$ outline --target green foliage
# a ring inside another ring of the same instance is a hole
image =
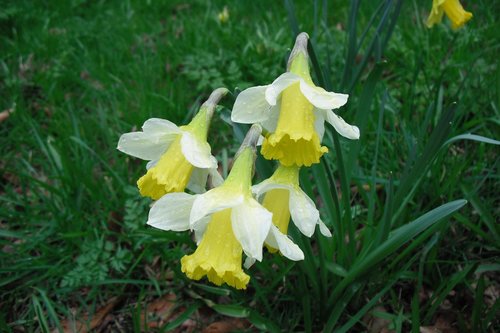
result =
[[[118,274],[123,274],[132,260],[132,255],[130,251],[119,246],[115,250],[115,244],[102,238],[97,239],[84,242],[81,248],[82,254],[75,259],[75,263],[76,267],[69,272],[62,278],[61,287],[69,287],[73,288],[100,282],[104,281],[109,275],[109,271],[112,270]]]

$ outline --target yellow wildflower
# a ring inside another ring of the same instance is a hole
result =
[[[142,127],[142,131],[123,134],[120,138],[117,148],[123,152],[142,159],[149,160],[147,173],[138,180],[137,184],[142,195],[157,200],[168,192],[182,192],[187,187],[195,192],[199,193],[204,191],[208,175],[210,174],[216,184],[223,181],[217,171],[217,161],[211,154],[211,149],[207,141],[208,128],[217,102],[227,93],[227,89],[219,88],[212,93],[210,97],[201,107],[198,113],[188,125],[178,127],[173,123],[167,120],[155,118],[147,120]]]
[[[433,25],[442,21],[443,13],[450,19],[453,29],[457,29],[461,27],[466,23],[473,17],[472,13],[465,11],[459,0],[433,0],[432,8],[429,16],[427,20],[427,25],[430,29]]]
[[[271,134],[264,140],[261,152],[265,158],[279,160],[282,165],[289,166],[293,165],[308,166],[319,162],[320,157],[329,150],[320,144],[324,131],[324,120],[328,122],[343,136],[352,139],[359,139],[359,129],[346,123],[343,119],[335,114],[332,110],[343,106],[347,101],[348,95],[330,92],[314,85],[309,72],[307,46],[308,36],[305,32],[297,36],[296,42],[289,59],[288,67],[289,71],[279,76],[271,85],[250,87],[239,94],[234,105],[231,118],[234,122],[245,123],[260,123]]]
[[[219,22],[224,23],[226,23],[229,19],[229,11],[227,6],[224,6],[223,10],[218,14],[218,18]]]

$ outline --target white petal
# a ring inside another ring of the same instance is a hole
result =
[[[276,183],[270,180],[271,179],[266,179],[260,183],[252,186],[252,192],[257,198],[258,199],[267,192],[274,189],[284,189],[293,190],[292,186],[286,184],[282,184]]]
[[[209,215],[215,212],[241,204],[244,200],[242,195],[233,191],[228,191],[227,187],[222,186],[213,189],[203,194],[199,195],[193,204],[193,207],[190,216],[190,222],[191,228],[196,228],[200,220]]]
[[[304,255],[301,249],[286,235],[282,233],[276,226],[272,225],[270,231],[269,235],[266,241],[271,246],[278,249],[284,256],[291,260],[296,261],[304,259]]]
[[[210,146],[206,141],[202,141],[197,138],[189,132],[183,131],[181,141],[181,146],[182,152],[186,159],[194,166],[200,168],[213,168],[217,167],[217,160],[211,154],[211,150]]]
[[[255,259],[250,257],[246,257],[244,264],[244,266],[247,270],[248,269],[257,261]]]
[[[179,134],[181,130],[179,128],[176,124],[167,120],[158,118],[151,118],[144,123],[142,127],[143,132],[149,135],[156,135],[175,134]]]
[[[325,128],[324,125],[325,120],[324,116],[324,112],[320,112],[316,111],[319,110],[315,108],[314,110],[315,118],[314,127],[319,137],[320,142],[321,142],[324,135]]]
[[[150,160],[159,159],[163,153],[167,150],[169,146],[176,137],[162,137],[164,138],[151,137],[142,132],[132,132],[121,135],[117,147],[118,150],[132,156],[145,160]]]
[[[360,135],[360,132],[358,127],[349,124],[344,121],[341,117],[337,115],[331,110],[322,110],[325,115],[326,121],[332,125],[339,134],[349,139],[359,139]]]
[[[272,84],[268,86],[265,92],[265,98],[270,105],[276,105],[279,97],[283,90],[284,90],[289,86],[294,83],[301,80],[299,76],[290,72],[286,72],[278,77]]]
[[[153,118],[148,120],[144,123],[142,132],[134,132],[123,134],[120,138],[118,144],[117,149],[132,156],[146,160],[152,160],[159,159],[180,132],[180,129],[174,124],[167,120]]]
[[[262,260],[262,247],[272,224],[272,214],[253,199],[247,199],[245,202],[233,208],[232,211],[231,216],[233,232],[240,243],[246,255],[260,261]]]
[[[316,107],[322,109],[328,110],[332,109],[336,109],[346,104],[348,99],[348,95],[339,93],[329,92],[320,87],[312,86],[308,84],[302,79],[300,82],[300,87],[301,91],[306,98]]]
[[[209,172],[211,183],[212,186],[215,187],[221,186],[223,184],[224,180],[218,171],[217,168],[210,168],[208,172]]]
[[[156,160],[152,160],[148,162],[146,166],[146,170],[148,170],[156,165],[159,161],[159,159],[154,159]]]
[[[210,176],[210,179],[212,187],[217,187],[221,185],[224,181],[222,177],[215,168],[207,168],[209,169],[201,168],[194,168],[193,172],[190,179],[189,183],[187,186],[188,189],[196,193],[202,193],[206,192],[208,176]]]
[[[326,237],[332,237],[332,234],[326,225],[320,220],[318,222],[321,234],[325,236]]]
[[[238,123],[257,123],[262,122],[268,119],[270,106],[265,99],[265,91],[268,86],[254,86],[243,91],[237,96],[231,115],[231,121]]]
[[[202,239],[208,225],[211,219],[211,216],[207,216],[199,221],[199,222],[196,229],[193,229],[196,243],[198,245]]]
[[[185,193],[171,193],[165,195],[155,202],[149,213],[147,224],[163,230],[182,231],[188,230],[190,228],[189,221],[190,214],[193,203],[196,199],[196,195],[192,195]]]
[[[196,168],[195,166],[192,173],[188,183],[187,188],[191,191],[195,193],[204,193],[206,190],[206,185],[209,172],[210,169],[200,168]]]
[[[263,144],[265,137],[262,135],[260,135],[257,142],[257,146],[261,146]]]
[[[316,208],[314,203],[301,189],[296,189],[290,192],[290,199],[289,203],[291,216],[294,223],[301,232],[308,237],[311,237],[314,232],[316,224],[318,223],[319,217],[319,212]]]
[[[264,129],[271,133],[275,132],[279,118],[280,112],[280,102],[278,102],[278,103],[270,108],[269,112],[269,116],[267,120],[262,122],[261,124]]]

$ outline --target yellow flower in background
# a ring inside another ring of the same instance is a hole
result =
[[[196,238],[199,242],[198,247],[193,254],[184,256],[181,260],[182,270],[190,279],[198,280],[205,276],[213,283],[219,285],[225,283],[239,289],[245,289],[250,277],[244,273],[241,267],[243,251],[253,261],[262,259],[262,248],[272,223],[272,214],[263,207],[253,198],[251,186],[255,157],[255,147],[261,132],[260,126],[254,124],[248,133],[246,138],[236,156],[234,164],[227,178],[222,185],[202,194],[192,195],[185,193],[171,193],[164,196],[153,205],[149,214],[148,224],[164,230],[182,231],[190,229],[194,231]]]
[[[457,29],[461,27],[466,23],[473,17],[472,13],[465,11],[459,0],[433,0],[432,8],[429,16],[427,20],[427,25],[430,29],[433,25],[442,21],[443,13],[449,18],[452,24],[452,29]]]
[[[293,165],[308,166],[318,162],[321,156],[329,150],[321,145],[321,140],[324,133],[324,120],[328,122],[343,136],[352,139],[359,139],[359,129],[346,123],[343,119],[335,114],[332,110],[343,106],[347,101],[348,95],[330,92],[314,85],[309,72],[307,47],[308,37],[307,33],[302,33],[297,36],[295,45],[291,53],[288,64],[289,71],[279,76],[271,85],[251,87],[241,92],[236,99],[231,116],[232,121],[240,123],[259,123],[271,134],[264,139],[261,152],[265,158],[279,160],[282,165],[289,166]]]
[[[218,14],[218,18],[219,22],[224,23],[226,23],[229,19],[229,11],[227,6],[224,6],[223,10]]]
[[[167,193],[184,191],[186,187],[197,193],[204,192],[208,175],[210,175],[215,185],[219,184],[223,181],[217,171],[217,161],[211,154],[211,149],[207,141],[208,130],[215,107],[220,99],[229,91],[224,88],[214,90],[209,99],[200,108],[199,112],[188,125],[178,127],[173,123],[167,120],[155,118],[147,120],[142,127],[142,131],[123,134],[120,138],[117,149],[129,155],[150,161],[147,166],[147,173],[138,180],[137,184],[142,195],[157,200]]]

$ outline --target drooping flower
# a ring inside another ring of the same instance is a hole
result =
[[[206,102],[201,106],[199,111],[188,125],[178,127],[173,123],[167,120],[155,118],[147,120],[142,127],[142,131],[123,134],[120,138],[117,149],[127,154],[149,161],[146,174],[140,178],[137,182],[141,195],[157,200],[167,193],[184,191],[186,187],[197,193],[204,192],[209,173],[216,185],[223,182],[217,170],[217,161],[211,154],[211,149],[207,141],[208,130],[215,107],[220,99],[229,91],[224,88],[219,88],[214,91]]]
[[[253,125],[235,158],[234,164],[227,178],[222,185],[200,195],[191,195],[184,193],[177,193],[167,194],[155,203],[150,211],[148,224],[161,229],[178,231],[191,229],[195,231],[196,237],[199,241],[198,247],[193,254],[184,256],[181,260],[182,270],[189,278],[197,280],[205,276],[213,283],[219,285],[225,283],[239,289],[245,289],[250,277],[244,273],[241,267],[242,255],[243,251],[252,260],[262,260],[262,246],[272,224],[272,214],[259,204],[252,196],[251,185],[255,156],[255,146],[261,131],[260,125]]]
[[[457,29],[461,27],[466,23],[474,16],[469,12],[464,9],[459,0],[433,0],[432,8],[429,16],[427,20],[427,25],[430,29],[434,24],[442,22],[443,12],[449,18],[452,24],[452,29]]]
[[[271,134],[264,140],[261,152],[265,158],[279,160],[282,165],[289,166],[293,165],[308,166],[319,162],[320,157],[329,150],[320,144],[324,131],[324,120],[332,125],[339,134],[350,139],[359,139],[359,129],[355,126],[350,125],[332,111],[344,105],[347,101],[349,95],[329,92],[320,87],[315,86],[310,75],[307,48],[308,34],[302,33],[297,36],[295,45],[291,53],[288,63],[288,72],[280,75],[271,85],[251,87],[241,92],[238,96],[234,105],[231,118],[234,122],[243,123],[259,123]]]
[[[296,166],[286,166],[280,165],[271,177],[258,184],[253,186],[252,190],[256,195],[258,199],[263,198],[262,205],[273,214],[273,225],[266,240],[266,244],[271,248],[271,252],[275,249],[279,249],[282,254],[290,249],[289,244],[284,244],[283,241],[287,234],[290,216],[297,228],[306,236],[311,237],[314,232],[316,225],[319,225],[320,232],[329,238],[332,234],[321,220],[319,213],[314,203],[301,189],[299,185],[299,172],[300,168]]]

